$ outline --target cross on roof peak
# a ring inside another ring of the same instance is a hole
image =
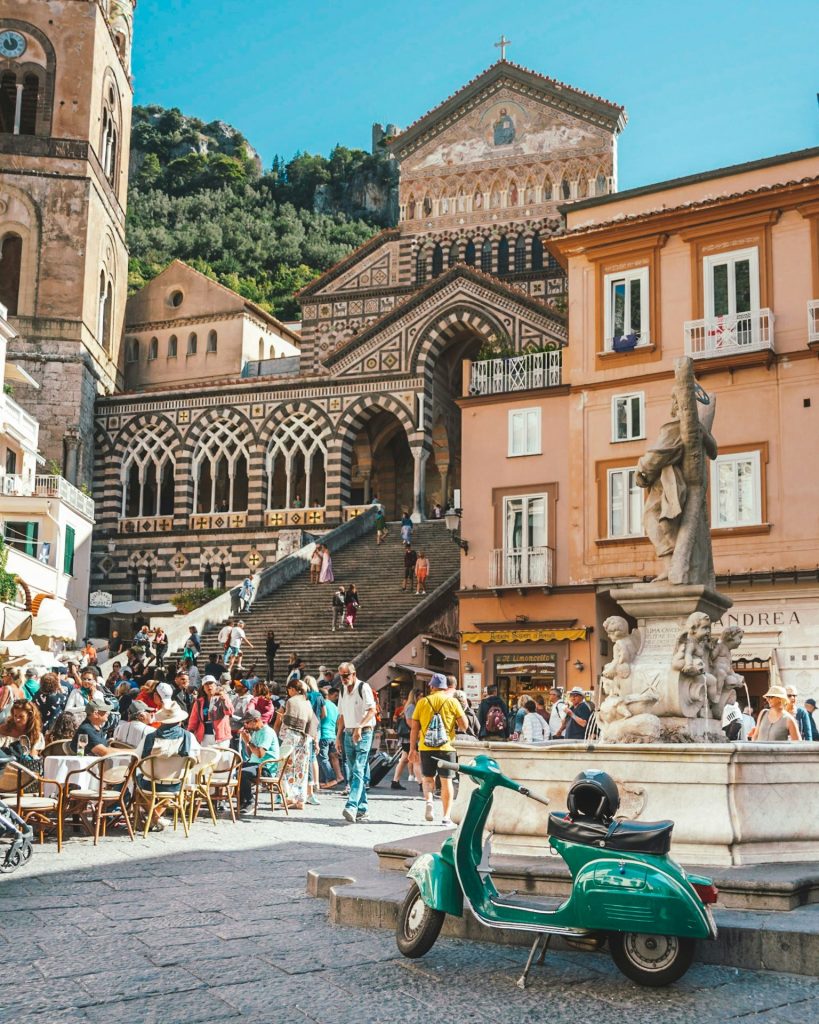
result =
[[[502,33],[501,38],[498,42],[494,43],[495,48],[500,48],[501,53],[500,60],[505,60],[505,51],[507,46],[512,44],[510,40],[506,39],[505,34]]]

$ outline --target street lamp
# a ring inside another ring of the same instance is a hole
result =
[[[445,523],[450,535],[451,540],[459,546],[463,550],[465,554],[468,554],[468,542],[462,539],[459,534],[460,523],[462,515],[462,510],[450,507],[444,514]]]

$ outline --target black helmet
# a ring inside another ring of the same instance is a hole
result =
[[[570,817],[574,819],[589,818],[600,821],[610,821],[617,812],[620,802],[619,793],[616,783],[608,774],[600,770],[591,769],[581,772],[574,780],[568,794],[567,805]]]

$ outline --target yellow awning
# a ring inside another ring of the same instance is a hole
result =
[[[495,630],[480,632],[463,632],[462,637],[463,642],[472,643],[494,643],[571,641],[587,639],[587,627],[567,629],[523,629]]]

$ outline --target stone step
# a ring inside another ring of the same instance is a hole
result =
[[[716,941],[701,941],[697,943],[696,959],[701,962],[754,970],[780,971],[811,976],[819,976],[819,905],[808,904],[789,911],[716,909],[714,914],[718,929]],[[328,898],[330,922],[347,926],[395,930],[399,908],[411,883],[394,871],[372,870],[372,861],[362,858],[360,877],[334,875],[313,871],[308,874],[308,890],[312,895]],[[529,947],[533,938],[530,932],[489,928],[477,920],[468,908],[462,918],[447,916],[442,932],[443,936],[498,944]],[[764,882],[764,869],[774,869],[779,865],[758,865],[759,879]],[[571,948],[562,939],[554,939],[552,944],[556,949]],[[439,845],[442,834],[438,833],[425,837],[431,840],[436,835]],[[591,956],[607,955],[603,952],[587,954]],[[521,968],[526,959],[521,952]],[[548,971],[548,955],[543,969]]]

